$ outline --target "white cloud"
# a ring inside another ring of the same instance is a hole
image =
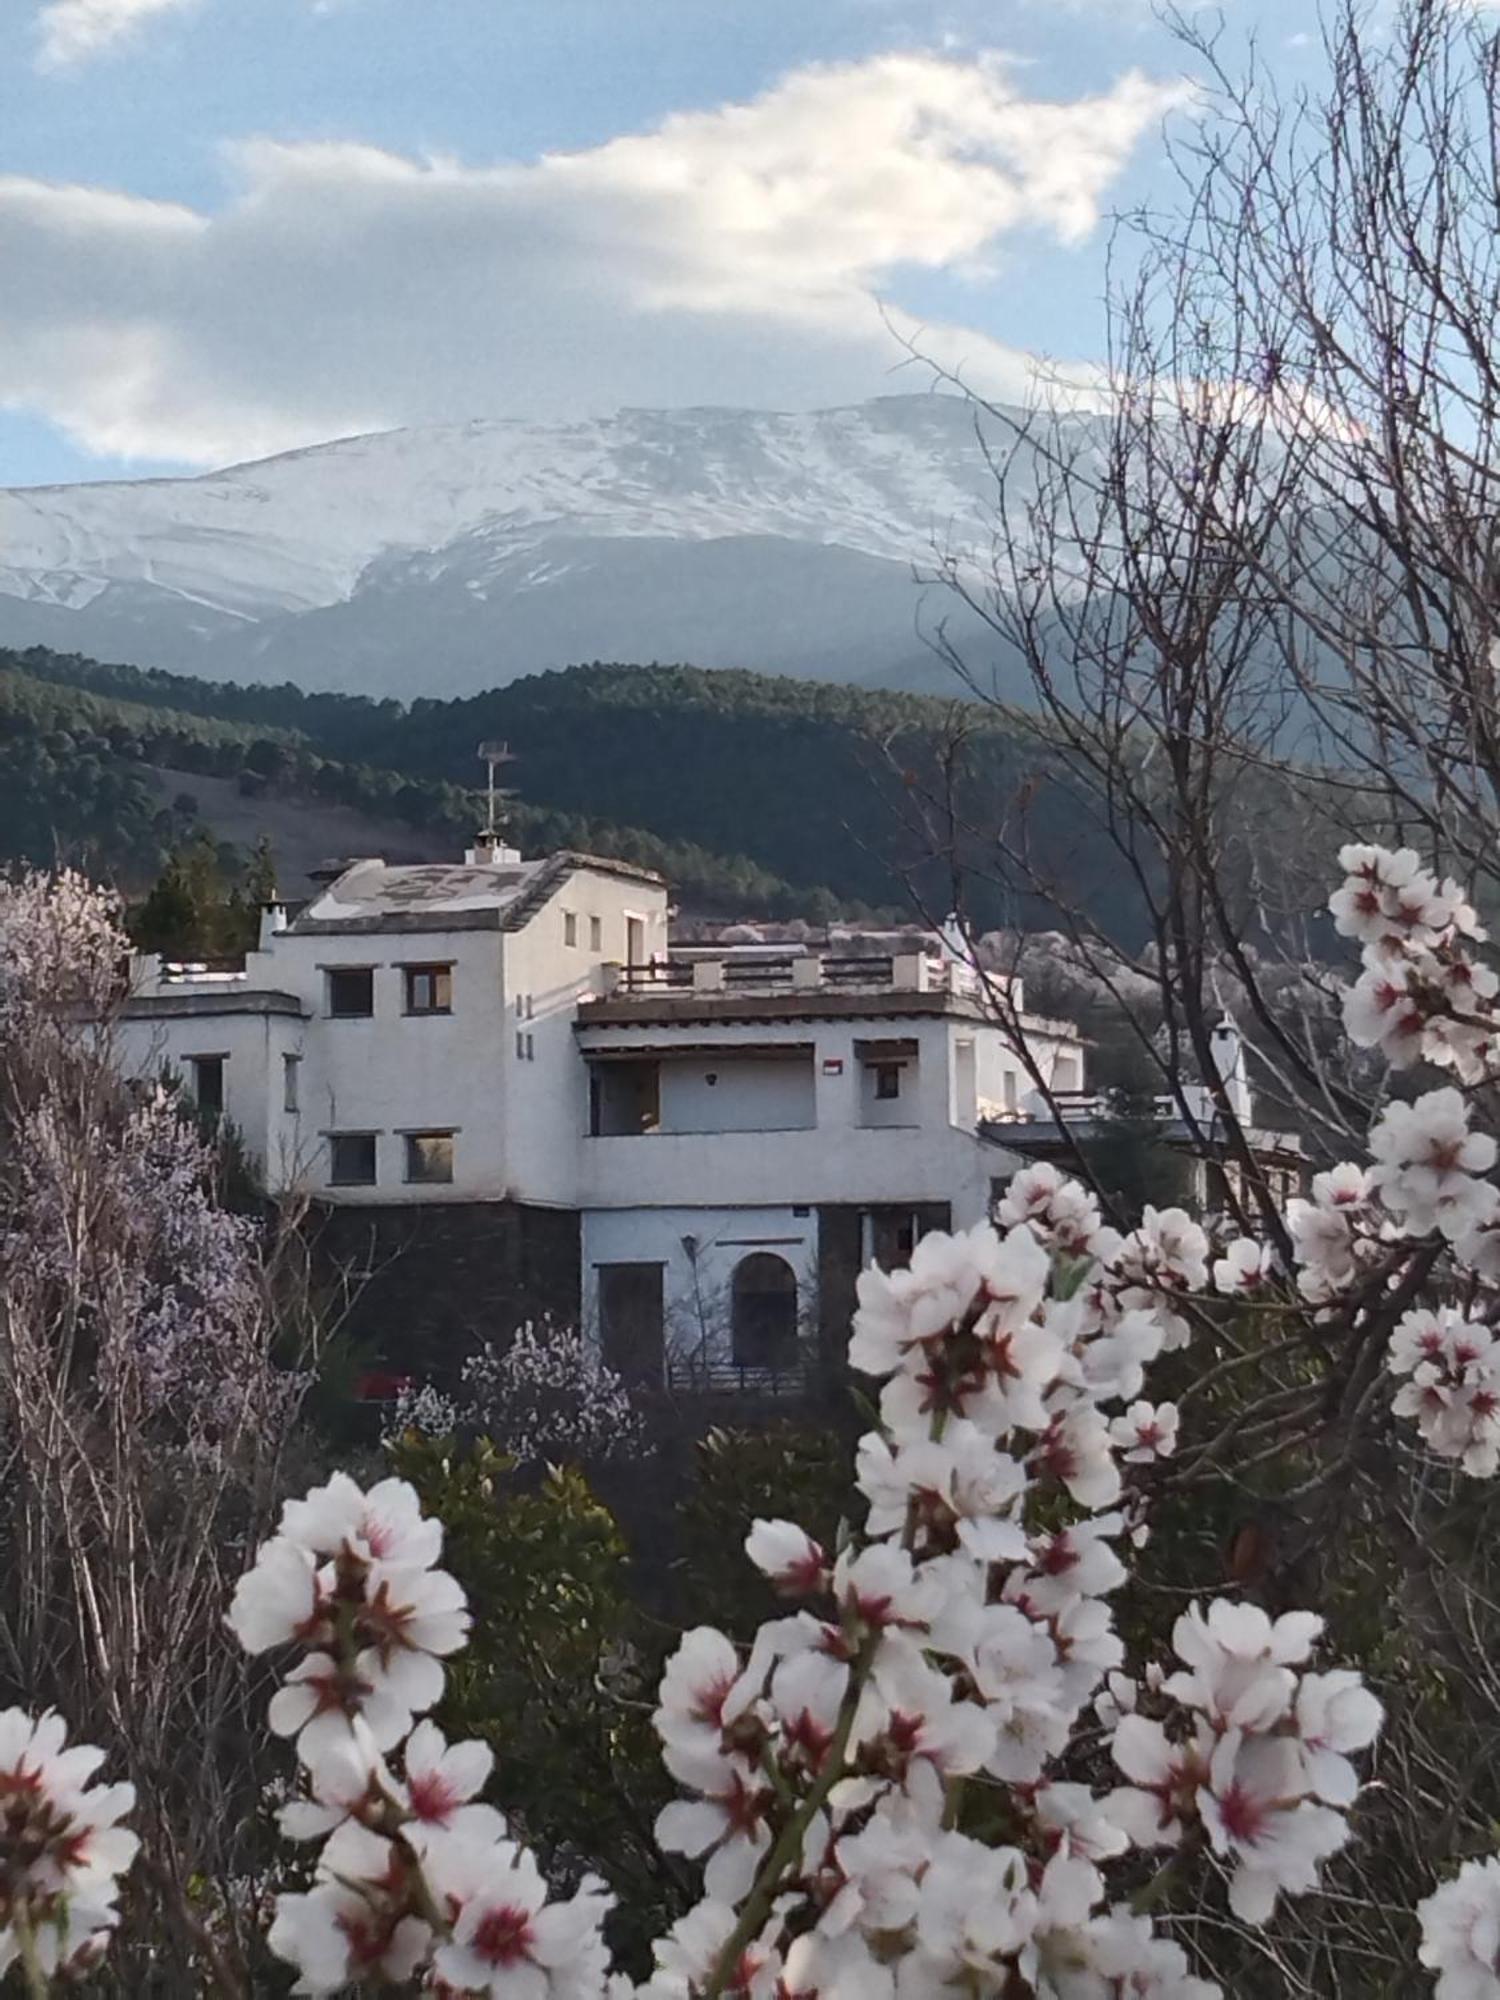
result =
[[[198,0],[48,0],[38,15],[37,27],[39,38],[38,64],[45,69],[62,69],[84,61],[131,38],[151,20],[164,15],[189,10]]]
[[[1092,228],[1103,193],[1180,90],[1130,73],[1103,94],[1062,104],[1023,98],[1002,63],[909,54],[796,72],[756,101],[671,117],[654,131],[529,164],[473,167],[442,159],[416,161],[359,145],[248,143],[233,150],[238,196],[216,215],[94,190],[0,178],[0,396],[50,417],[91,450],[206,463],[281,449],[343,432],[501,412],[543,416],[697,402],[803,406],[879,393],[900,353],[876,298],[902,268],[976,269],[1005,234],[1029,227],[1074,244]],[[995,395],[1021,392],[1026,358],[977,333],[924,328],[921,345]]]

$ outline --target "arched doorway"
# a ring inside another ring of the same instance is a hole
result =
[[[743,1258],[732,1275],[732,1360],[737,1367],[764,1369],[790,1369],[796,1365],[798,1304],[796,1275],[787,1260],[771,1253],[757,1252]]]

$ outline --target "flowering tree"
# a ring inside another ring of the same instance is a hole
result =
[[[1179,1891],[1247,1937],[1274,1934],[1351,1845],[1384,1708],[1360,1674],[1323,1657],[1324,1618],[1221,1596],[1190,1602],[1128,1652],[1112,1607],[1184,1462],[1212,1450],[1194,1431],[1202,1329],[1271,1302],[1322,1362],[1312,1378],[1337,1453],[1359,1429],[1469,1484],[1497,1471],[1500,1194],[1488,1178],[1497,1146],[1469,1120],[1500,1045],[1499,983],[1476,955],[1484,936],[1468,899],[1405,852],[1350,846],[1331,914],[1363,955],[1345,1004],[1350,1034],[1406,1067],[1421,1059],[1449,1069],[1455,1083],[1388,1107],[1371,1130],[1369,1164],[1333,1167],[1284,1212],[1275,1240],[1214,1239],[1182,1210],[1148,1211],[1133,1231],[1108,1227],[1088,1191],[1042,1166],[1017,1176],[990,1226],[922,1239],[907,1271],[863,1273],[848,1359],[879,1395],[854,1471],[863,1520],[825,1548],[789,1519],[757,1521],[746,1549],[787,1606],[742,1647],[706,1625],[688,1632],[664,1671],[654,1721],[679,1796],[658,1815],[659,1847],[701,1867],[702,1897],[660,1938],[644,1978],[611,1967],[605,1929],[611,1898],[591,1875],[559,1895],[489,1799],[486,1746],[448,1742],[430,1718],[470,1623],[463,1589],[439,1564],[444,1533],[401,1479],[365,1490],[341,1473],[290,1503],[235,1590],[229,1622],[247,1652],[283,1656],[268,1724],[294,1746],[301,1782],[279,1818],[287,1839],[312,1845],[311,1881],[279,1896],[268,1939],[308,1995],[382,1986],[466,2000],[975,2000],[1210,2000],[1225,1990],[1190,1950]],[[1430,1873],[1396,1991],[1409,1988],[1415,1959],[1436,1973],[1438,2000],[1500,2000],[1500,1858],[1473,1857],[1448,1881]],[[45,1921],[94,1950],[113,1906],[85,1874],[53,1883]],[[1148,1374],[1174,1369],[1188,1386],[1176,1402],[1148,1392]],[[1368,1990],[1363,1958],[1349,1986],[1336,1962],[1321,1990]],[[110,1880],[128,1858],[128,1842],[100,1857]]]
[[[0,1451],[5,1483],[5,1534],[0,1543],[0,1684],[14,1699],[65,1706],[73,1723],[109,1743],[140,1791],[150,1860],[172,1923],[148,1948],[154,1972],[187,1987],[218,1950],[202,1919],[214,1896],[204,1887],[246,1870],[244,1777],[226,1750],[242,1733],[251,1674],[221,1629],[224,1594],[275,1503],[275,1466],[296,1410],[301,1381],[272,1358],[277,1337],[293,1335],[275,1249],[256,1223],[218,1204],[213,1156],[166,1092],[123,1076],[113,1038],[128,951],[116,899],[72,873],[0,881]],[[0,1779],[3,1810],[27,1789]],[[145,1991],[141,1967],[121,1973],[127,1990]]]
[[[557,1327],[545,1319],[520,1325],[503,1350],[488,1342],[462,1361],[457,1391],[450,1395],[428,1383],[402,1392],[394,1412],[394,1432],[413,1429],[433,1438],[458,1434],[481,1436],[522,1462],[569,1460],[591,1463],[632,1456],[645,1436],[643,1419],[627,1388],[576,1328]]]

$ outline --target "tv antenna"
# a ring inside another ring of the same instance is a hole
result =
[[[497,812],[503,803],[513,795],[509,790],[497,788],[496,779],[497,770],[516,761],[505,740],[486,740],[478,747],[478,756],[487,765],[486,818],[481,837],[490,842],[499,842],[500,829],[497,823]]]

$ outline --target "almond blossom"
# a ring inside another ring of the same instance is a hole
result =
[[[1500,1857],[1466,1861],[1455,1875],[1416,1907],[1422,1935],[1418,1953],[1421,1964],[1436,1973],[1435,2000],[1493,2000],[1500,1991]]]
[[[36,1717],[17,1707],[0,1711],[0,1973],[15,1962],[30,1960],[40,1975],[71,1977],[86,1971],[103,1953],[118,1919],[119,1883],[137,1855],[138,1837],[119,1823],[136,1803],[131,1784],[94,1785],[91,1780],[105,1759],[104,1751],[88,1745],[68,1745],[65,1725],[54,1712]]]

